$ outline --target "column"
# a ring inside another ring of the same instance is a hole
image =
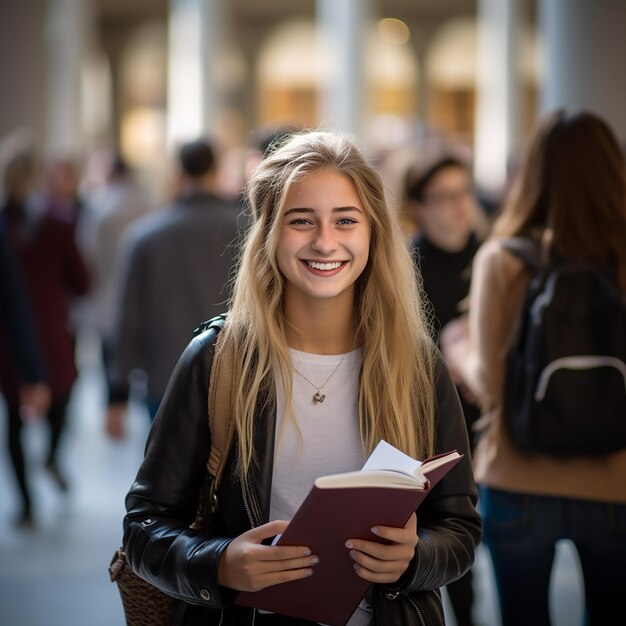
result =
[[[417,86],[416,117],[418,121],[416,140],[421,144],[426,140],[427,136],[428,105],[429,99],[429,83],[428,70],[426,60],[426,53],[423,45],[421,45],[417,55],[417,60],[419,71],[419,78]]]
[[[520,130],[519,111],[520,94],[519,59],[520,49],[518,31],[520,16],[519,0],[478,0],[477,80],[475,144],[475,176],[477,181],[487,189],[497,191],[505,182],[509,160],[518,147]]]
[[[79,153],[83,146],[82,112],[81,101],[81,81],[82,63],[86,56],[89,43],[91,8],[91,2],[80,0],[48,0],[46,22],[45,26],[47,61],[47,95],[46,150],[51,153]]]
[[[622,0],[542,0],[539,4],[539,17],[544,48],[546,75],[540,98],[540,111],[546,113],[562,106],[571,110],[584,108],[599,114],[609,122],[622,141],[626,141],[626,83],[622,61],[626,56],[626,3]]]
[[[364,62],[365,58],[366,36],[369,24],[370,0],[317,0],[316,4],[322,56],[325,60],[326,80],[320,87],[320,118],[323,126],[359,135],[363,127],[367,87],[365,83]]]
[[[23,127],[29,128],[38,144],[44,139],[46,125],[46,112],[45,105],[46,95],[44,81],[48,73],[45,67],[46,52],[41,34],[46,15],[47,7],[40,3],[10,2],[1,2],[0,7],[0,46],[0,83],[5,91],[0,108],[0,142],[18,128]]]
[[[169,143],[192,139],[202,135],[213,135],[218,124],[222,105],[222,96],[218,76],[218,70],[223,51],[225,24],[224,5],[223,0],[170,0],[169,34],[167,135]]]

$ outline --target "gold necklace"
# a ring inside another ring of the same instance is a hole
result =
[[[324,386],[328,383],[339,367],[343,361],[346,355],[344,354],[339,362],[335,367],[324,383],[319,387],[312,382],[297,369],[292,365],[293,370],[303,378],[307,382],[313,386],[316,390],[315,394],[312,397],[312,404],[316,405],[324,402],[326,396],[324,392]]]

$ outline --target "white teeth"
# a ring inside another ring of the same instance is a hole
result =
[[[335,269],[339,268],[342,264],[342,262],[334,262],[322,263],[311,261],[306,261],[308,265],[314,269],[321,270],[326,270],[326,271]]]

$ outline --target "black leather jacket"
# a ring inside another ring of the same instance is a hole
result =
[[[218,584],[218,562],[231,539],[252,528],[268,521],[272,477],[275,424],[275,411],[263,401],[259,402],[258,426],[255,431],[255,445],[260,463],[252,470],[247,490],[236,478],[231,457],[218,492],[219,509],[211,521],[211,532],[189,528],[195,516],[199,492],[203,485],[211,440],[207,417],[207,392],[216,331],[209,329],[193,339],[176,366],[149,436],[144,460],[126,499],[127,514],[124,520],[124,546],[128,560],[136,573],[162,590],[180,600],[178,625],[254,624],[253,610],[232,605],[237,593]],[[437,374],[437,452],[457,449],[467,455],[433,490],[418,510],[418,542],[414,559],[406,573],[393,585],[374,585],[374,624],[444,624],[438,588],[460,577],[473,563],[475,548],[481,538],[482,524],[475,507],[477,494],[472,475],[466,429],[457,394],[446,368],[442,363]]]

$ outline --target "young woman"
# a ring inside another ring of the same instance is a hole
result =
[[[406,599],[409,595],[429,624],[441,624],[441,610],[432,610],[433,590],[461,576],[470,567],[481,532],[464,422],[455,388],[431,341],[423,319],[411,257],[395,218],[386,203],[380,178],[351,141],[333,133],[310,132],[293,136],[258,165],[249,184],[248,196],[253,219],[235,282],[233,298],[220,346],[238,355],[233,371],[235,440],[218,494],[220,505],[209,535],[191,529],[211,441],[207,420],[207,390],[216,332],[207,331],[191,341],[175,370],[150,435],[143,464],[127,498],[124,545],[131,567],[143,578],[183,601],[180,607],[180,624],[305,624],[300,620],[233,606],[238,590],[255,590],[314,575],[317,556],[306,546],[282,547],[265,545],[268,539],[282,532],[319,475],[358,469],[381,437],[416,458],[456,448],[467,455],[437,486],[404,528],[381,527],[378,532],[389,544],[352,539],[346,549],[355,562],[355,574],[374,583],[373,593],[355,612],[349,625],[420,623],[418,613]]]
[[[472,272],[468,333],[457,323],[444,330],[442,344],[449,363],[478,397],[486,411],[474,457],[475,477],[480,486],[481,510],[485,524],[485,541],[492,556],[504,626],[527,624],[549,625],[549,583],[557,540],[569,539],[575,544],[583,571],[588,625],[615,623],[622,610],[624,586],[616,565],[626,559],[626,449],[608,455],[559,458],[542,454],[525,454],[515,447],[506,430],[503,399],[506,347],[510,345],[530,275],[520,260],[502,246],[502,239],[519,236],[541,240],[547,256],[596,263],[610,272],[626,291],[626,179],[624,157],[616,138],[604,121],[589,112],[570,115],[560,111],[546,119],[534,137],[511,194],[494,228],[493,236],[476,254]]]

